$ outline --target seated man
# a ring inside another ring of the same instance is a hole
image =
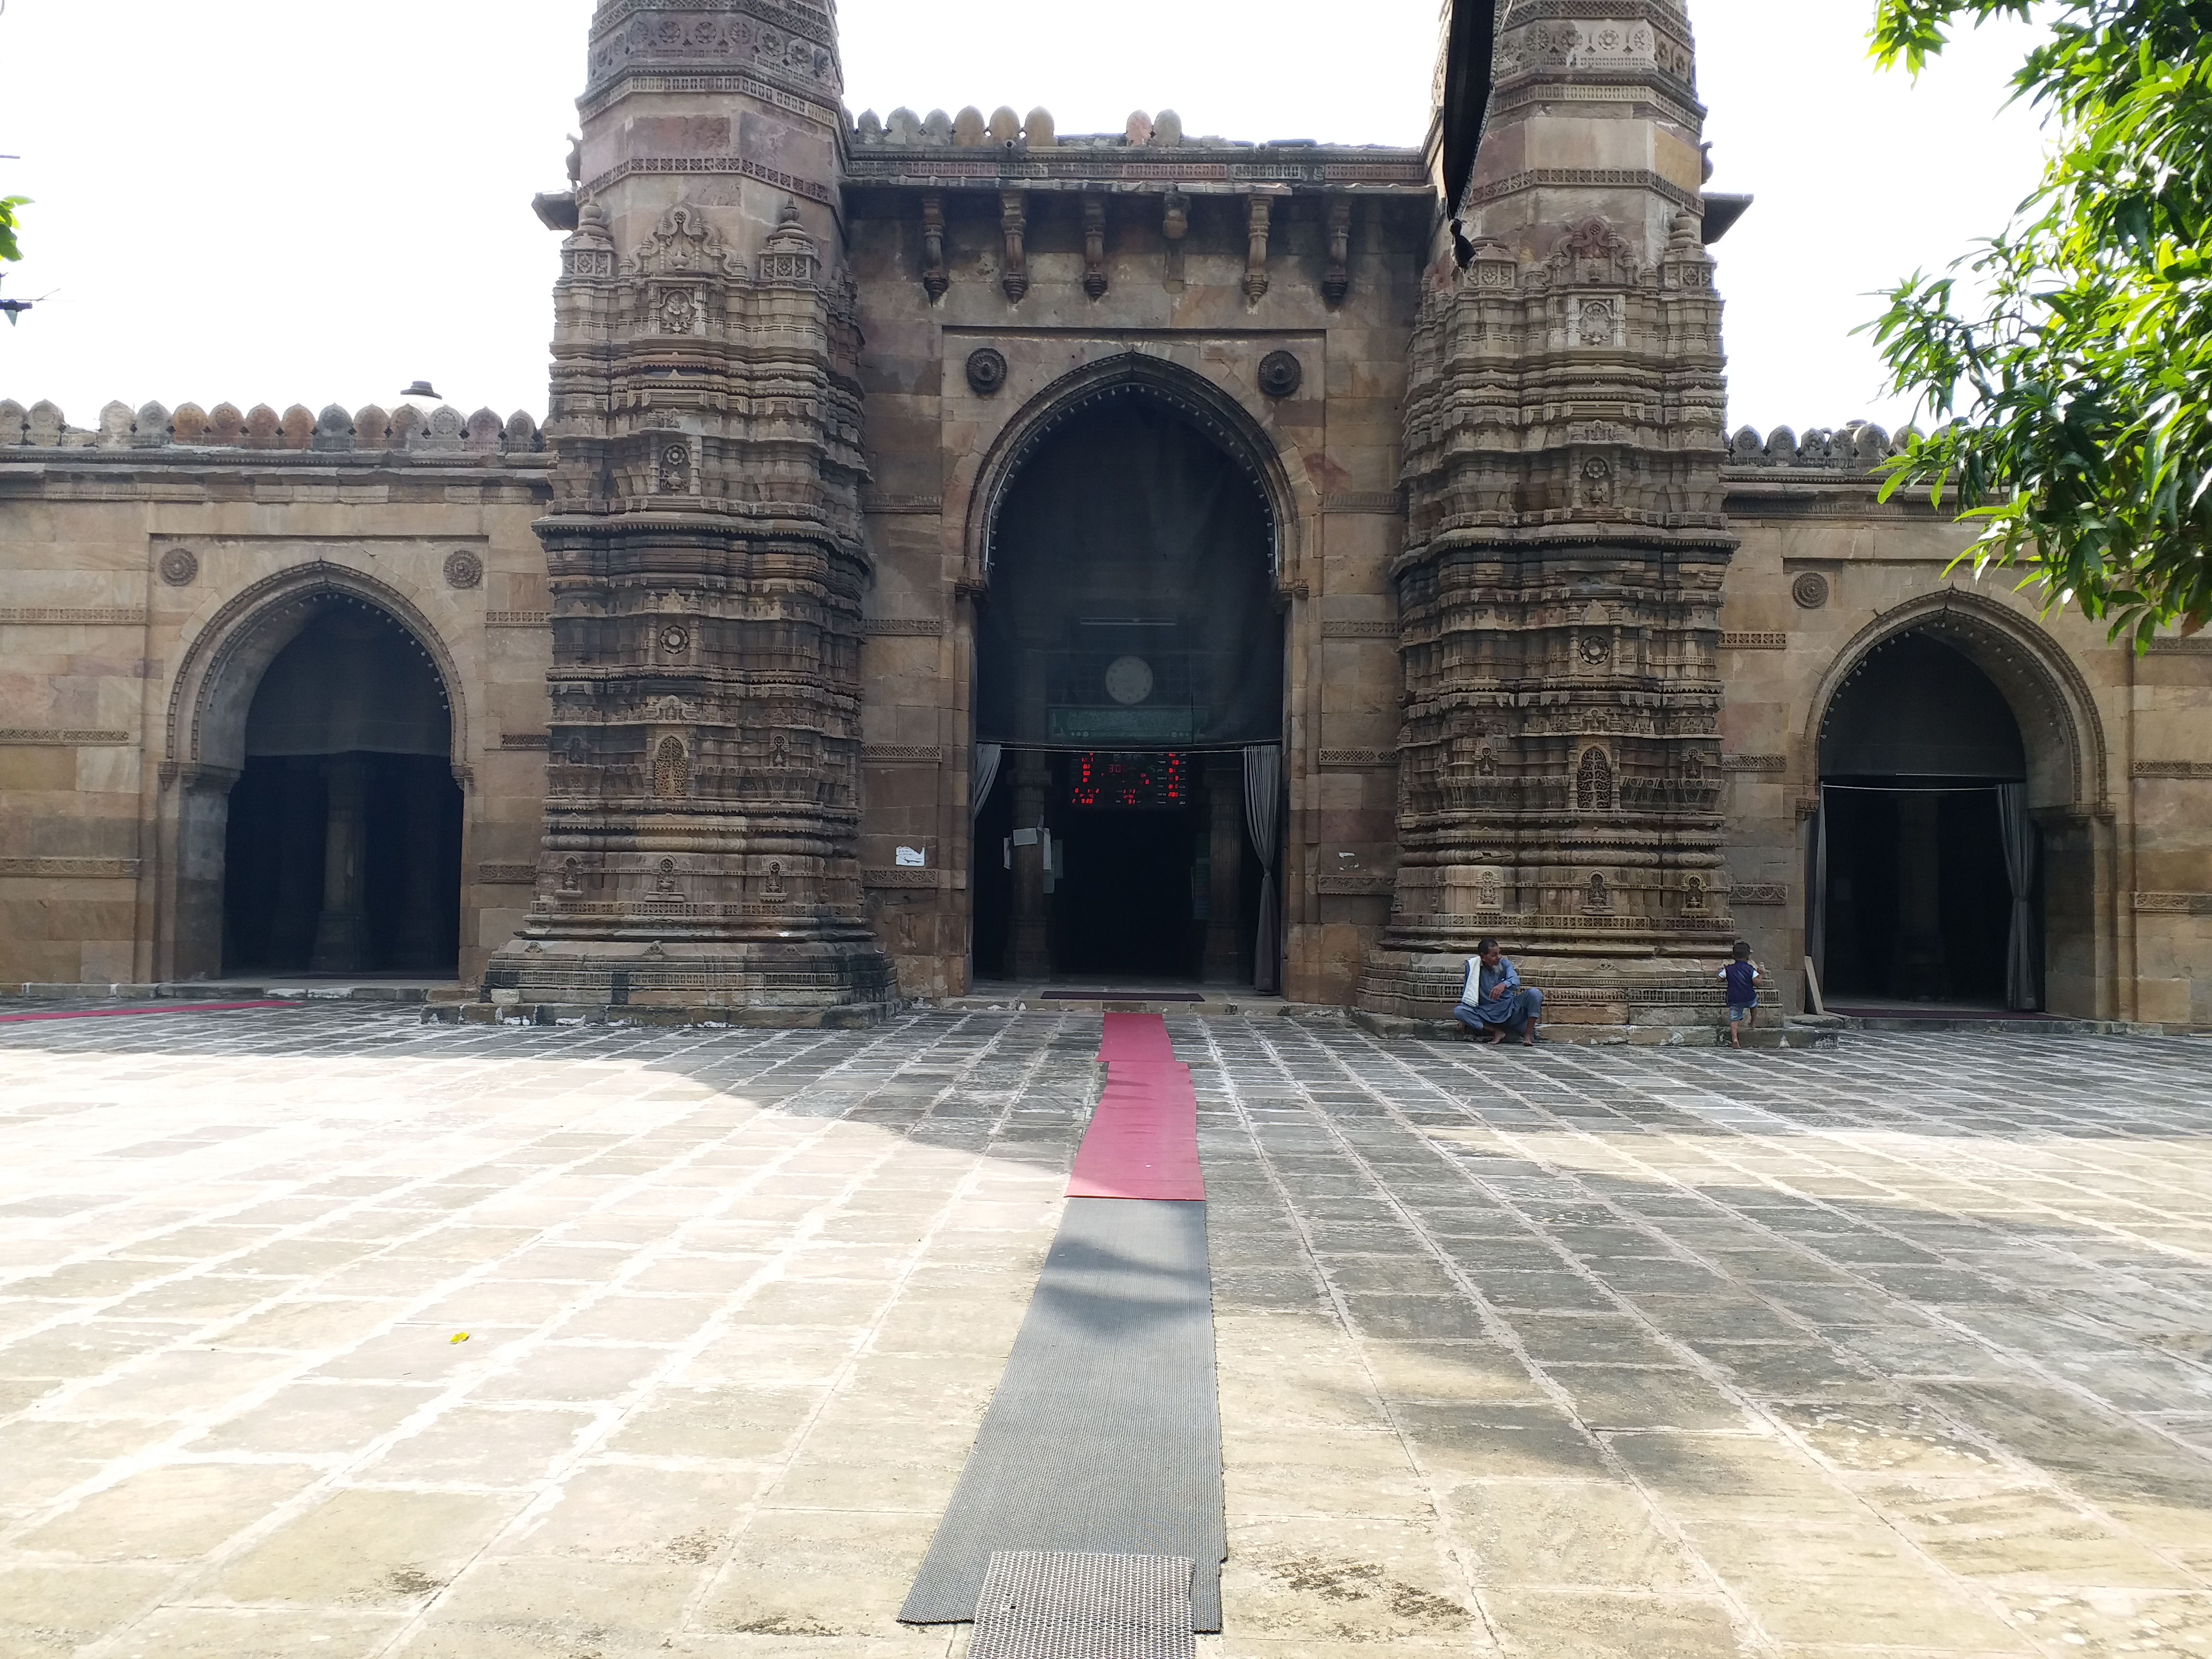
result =
[[[1486,937],[1479,941],[1477,957],[1468,959],[1462,998],[1452,1012],[1475,1040],[1500,1043],[1509,1033],[1519,1035],[1524,1046],[1535,1043],[1543,994],[1536,988],[1522,986],[1512,964],[1504,957],[1497,939]]]

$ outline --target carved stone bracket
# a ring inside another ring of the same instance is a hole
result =
[[[1026,293],[1029,284],[1025,258],[1026,194],[1020,191],[1008,191],[1000,192],[1001,213],[1000,222],[1004,244],[1004,266],[1001,286],[1010,302],[1018,303]]]
[[[1084,289],[1088,296],[1095,301],[1103,296],[1109,286],[1104,258],[1105,222],[1105,202],[1103,196],[1086,192],[1082,198],[1081,206],[1085,261]]]
[[[949,275],[944,254],[945,222],[942,194],[936,192],[925,192],[921,198],[923,257],[922,283],[929,298],[933,302],[943,296],[949,288]]]
[[[1272,197],[1255,193],[1249,199],[1248,228],[1248,264],[1243,286],[1249,301],[1255,304],[1267,292],[1268,282],[1267,265]]]
[[[1352,206],[1351,198],[1340,196],[1332,199],[1328,204],[1327,225],[1328,263],[1321,289],[1326,304],[1332,309],[1340,305],[1349,289],[1348,263]]]

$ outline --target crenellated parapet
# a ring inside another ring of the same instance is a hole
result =
[[[242,412],[233,404],[220,403],[210,411],[190,401],[172,410],[154,401],[134,410],[119,401],[106,404],[93,428],[72,427],[58,406],[43,399],[27,409],[13,400],[0,398],[0,453],[15,448],[150,452],[240,449],[324,454],[349,453],[507,455],[539,453],[546,447],[538,423],[525,410],[503,418],[487,407],[467,416],[446,404],[427,411],[404,403],[390,412],[374,404],[351,413],[334,403],[316,414],[296,404],[282,413],[264,404]]]
[[[1810,428],[1801,435],[1787,427],[1777,427],[1763,439],[1752,427],[1741,428],[1729,441],[1725,465],[1731,469],[1791,469],[1850,475],[1869,475],[1904,449],[1913,431],[1904,428],[1893,437],[1878,425],[1856,420],[1835,429]]]

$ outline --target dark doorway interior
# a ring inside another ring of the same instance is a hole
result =
[[[1082,751],[1011,757],[975,823],[974,973],[978,980],[1250,982],[1261,871],[1247,844],[1237,755]],[[1042,810],[1018,815],[1048,834],[1053,875],[1027,902],[1036,907],[1030,957],[1020,955],[1024,909],[1013,843],[1023,779],[1035,791],[1042,777]],[[1097,787],[1109,765],[1121,775],[1141,775],[1148,783],[1122,791]],[[1172,770],[1172,790],[1157,786]]]
[[[1106,805],[1063,811],[1058,836],[1065,839],[1064,873],[1056,878],[1051,908],[1051,945],[1055,974],[1064,976],[1109,975],[1182,979],[1200,976],[1206,907],[1197,893],[1194,878],[1207,846],[1201,785],[1178,807],[1144,809]]]
[[[1875,1003],[1939,1003],[2003,1008],[2017,1005],[2009,999],[2006,969],[2014,908],[2003,831],[2004,789],[2025,778],[2025,752],[2019,724],[2000,690],[1965,653],[1929,634],[1904,634],[1869,655],[1836,698],[1821,732],[1821,819],[1826,879],[1814,926],[1824,991],[1830,998]]]
[[[415,640],[388,617],[363,605],[327,605],[270,664],[248,714],[246,765],[230,795],[226,850],[224,972],[451,975],[459,963],[462,795],[450,766],[450,718],[439,675]]]
[[[226,971],[447,973],[458,964],[461,793],[446,762],[435,758],[354,752],[336,757],[252,757],[232,791],[227,853]],[[333,772],[357,780],[362,868],[356,944],[317,959],[316,948],[323,919],[331,782]]]
[[[1825,790],[1824,805],[1829,836],[1826,988],[1831,996],[1900,1001],[1933,1001],[2002,1006],[2011,896],[2000,842],[1996,791],[1983,786],[1955,790],[1860,787]]]

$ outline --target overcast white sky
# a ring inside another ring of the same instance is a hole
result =
[[[560,187],[592,0],[0,0],[0,59],[9,76],[0,143],[0,194],[27,194],[24,262],[7,269],[0,295],[47,301],[0,337],[0,397],[54,398],[82,426],[109,399],[389,406],[420,375],[462,408],[542,410],[556,242],[527,210],[533,191]],[[1871,350],[1849,331],[1880,308],[1872,291],[1996,228],[2034,180],[2039,139],[2024,112],[1998,113],[2021,32],[1971,36],[1917,85],[1867,64],[1863,39],[1873,0],[1777,6],[1772,0],[1691,0],[1719,189],[1759,198],[1717,252],[1727,312],[1731,425],[1834,425],[1859,416],[1897,424],[1905,411],[1881,399]],[[850,107],[1048,106],[1063,131],[1118,130],[1132,108],[1177,108],[1189,132],[1412,144],[1422,138],[1437,23],[1436,0],[1370,0],[1352,9],[1304,0],[1119,0],[1113,7],[1040,7],[1032,0],[841,0]]]

